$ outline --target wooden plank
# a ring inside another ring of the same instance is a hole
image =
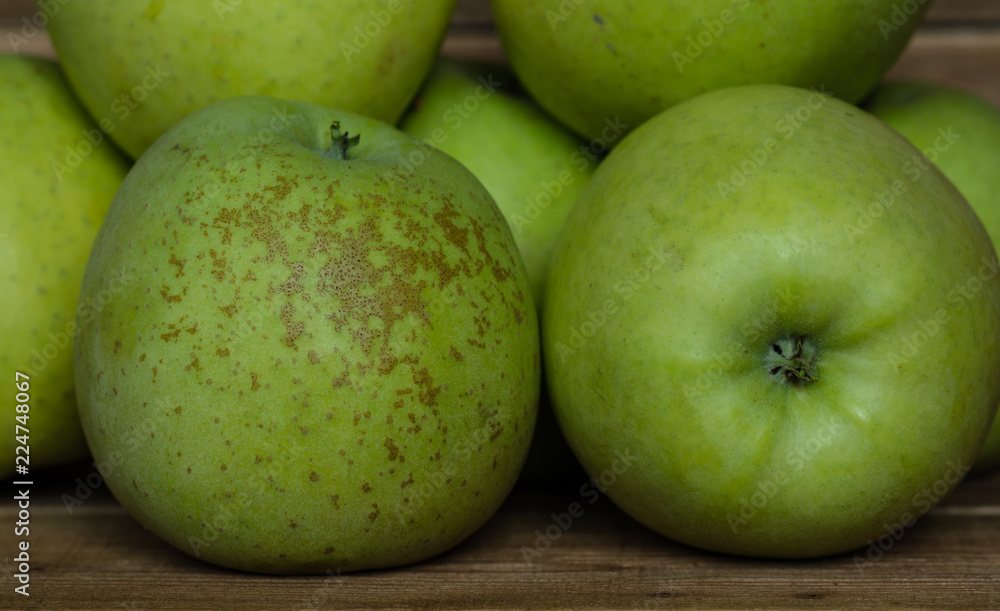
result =
[[[8,21],[15,22],[20,22],[22,17],[26,16],[30,18],[39,10],[35,0],[4,0],[0,5],[0,22]]]
[[[1000,27],[994,30],[979,31],[974,29],[920,30],[906,52],[888,76],[896,79],[903,78],[927,80],[964,88],[979,93],[1000,107]],[[444,42],[442,52],[449,56],[502,63],[506,61],[500,42],[494,33],[452,31]],[[44,31],[24,40],[24,45],[18,49],[7,35],[20,31],[0,28],[0,53],[19,52],[24,54],[55,58],[49,37]]]
[[[1000,3],[995,0],[933,0],[927,19],[928,23],[953,22],[967,23],[974,22],[1000,22]],[[490,0],[458,0],[453,23],[460,29],[475,29],[492,28]],[[21,18],[26,16],[30,18],[41,12],[33,0],[4,0],[0,5],[0,22],[21,22]],[[51,0],[55,5],[66,0]],[[36,17],[40,22],[43,17]],[[900,4],[905,0],[899,0]]]
[[[900,539],[879,561],[855,563],[853,554],[806,562],[778,562],[743,559],[702,552],[666,540],[637,525],[605,498],[592,506],[529,564],[523,550],[533,550],[539,535],[554,524],[551,516],[579,499],[578,484],[547,490],[519,489],[485,528],[452,552],[412,567],[346,576],[280,578],[239,573],[207,565],[170,547],[135,523],[102,488],[69,515],[58,497],[75,489],[74,478],[87,472],[68,472],[37,496],[32,509],[33,593],[30,605],[12,594],[7,576],[14,568],[5,552],[0,569],[5,587],[0,592],[0,608],[201,608],[205,609],[319,607],[452,609],[465,608],[637,607],[823,609],[879,605],[909,608],[1000,609],[1000,475],[964,483],[948,501]],[[926,24],[889,76],[950,84],[975,91],[1000,106],[1000,3],[995,0],[937,0]],[[461,0],[443,52],[454,56],[503,61],[503,53],[492,27],[487,0]],[[10,33],[20,33],[19,16],[35,12],[31,0],[0,0],[0,52],[11,51]],[[20,52],[55,57],[46,33],[30,38]],[[8,503],[0,506],[0,524],[13,524],[14,508]],[[11,549],[11,532],[3,525],[0,547]]]
[[[926,19],[927,24],[988,22],[992,25],[1000,22],[1000,3],[995,0],[932,0]],[[455,16],[455,24],[465,28],[493,28],[490,0],[458,0]],[[899,0],[899,5],[903,4],[905,0]]]
[[[928,12],[927,19],[928,23],[949,22],[960,22],[967,23],[975,21],[986,22],[1000,22],[1000,3],[995,0],[934,0]]]
[[[940,31],[921,31],[912,41],[908,49],[886,77],[892,79],[916,79],[959,87],[980,94],[1000,108],[1000,28],[988,31],[968,30]]]
[[[179,552],[140,527],[101,488],[69,515],[58,497],[76,486],[69,481],[36,494],[31,516],[33,561],[32,606],[55,608],[269,609],[335,607],[339,608],[496,609],[681,607],[727,609],[825,609],[877,605],[938,609],[1000,609],[1000,474],[963,483],[956,493],[872,562],[864,557],[865,551],[812,561],[767,561],[726,556],[693,549],[655,535],[629,518],[604,497],[586,510],[527,563],[524,550],[534,550],[540,534],[555,525],[551,514],[565,512],[570,503],[581,502],[577,483],[542,490],[518,489],[485,528],[450,553],[410,567],[342,576],[276,577],[247,574],[211,566]],[[23,606],[6,587],[0,594],[0,608]],[[0,523],[12,524],[16,510],[7,505],[0,509]]]
[[[452,31],[446,38],[442,47],[442,54],[450,57],[463,58],[479,61],[506,64],[507,61],[499,39],[494,33],[473,33],[457,31]]]
[[[56,59],[56,54],[47,31],[30,29],[15,25],[0,25],[0,53],[14,53],[31,56],[45,57],[51,59]]]
[[[493,25],[492,13],[490,0],[458,0],[453,21],[453,27],[460,29],[491,29]]]
[[[1000,3],[995,0],[933,0],[927,14],[926,23],[932,25],[940,25],[958,23],[968,24],[979,22],[991,26],[1000,23]],[[459,0],[456,11],[454,24],[463,28],[484,28],[488,29],[493,27],[490,0]],[[899,0],[899,5],[903,4],[905,0]]]
[[[988,30],[962,28],[948,29],[923,29],[919,31],[904,54],[886,77],[892,79],[916,79],[963,88],[981,95],[1000,107],[1000,27]],[[498,37],[491,35],[453,32],[445,42],[443,53],[453,57],[467,57],[481,61],[506,62]]]

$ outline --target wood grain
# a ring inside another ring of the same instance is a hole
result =
[[[928,12],[927,19],[929,23],[954,22],[968,23],[979,22],[1000,22],[1000,3],[995,0],[935,0]]]
[[[933,0],[927,16],[927,22],[931,24],[950,23],[1000,22],[1000,3],[995,0]],[[456,8],[455,23],[465,27],[492,27],[492,21],[490,9],[490,0],[459,0]],[[903,4],[904,0],[898,0],[899,4]]]
[[[915,79],[957,87],[975,92],[1000,107],[1000,25],[993,29],[961,28],[950,29],[922,28],[914,37],[904,54],[886,77],[895,80]],[[499,39],[493,34],[461,32],[454,32],[446,39],[443,49],[445,55],[502,63],[506,61]]]
[[[927,19],[928,23],[956,22],[965,23],[991,21],[995,22],[1000,21],[1000,3],[995,0],[934,0],[929,10]],[[460,29],[492,28],[490,0],[458,0],[453,23]],[[23,16],[30,18],[41,11],[33,0],[3,0],[0,4],[0,24],[6,22],[20,23]],[[55,3],[78,0],[50,0]]]
[[[961,29],[952,31],[944,30],[922,30],[915,36],[907,50],[886,77],[890,79],[914,79],[954,86],[978,93],[1000,107],[1000,27],[990,30]]]
[[[887,77],[894,79],[917,79],[960,87],[978,93],[1000,107],[1000,0],[938,0],[938,14],[952,16],[964,23],[966,18],[974,20],[973,24],[946,26],[940,21],[927,23],[917,33],[906,52]],[[489,19],[489,5],[485,0],[461,0],[454,23],[444,43],[442,52],[449,56],[504,63],[503,49]],[[0,53],[16,52],[56,59],[51,42],[45,30],[26,36],[21,28],[7,19],[7,26],[0,18]],[[11,4],[2,5],[7,12],[13,7],[31,7],[31,2],[16,0]]]
[[[895,79],[917,79],[960,87],[976,92],[1000,107],[1000,25],[994,29],[961,28],[951,29],[924,28],[919,31],[904,54],[887,77]],[[449,56],[502,63],[506,61],[500,42],[494,32],[465,31],[458,29],[451,32],[444,42],[442,53]],[[56,59],[47,33],[43,31],[32,37],[25,38],[23,46],[15,49],[7,36],[12,30],[0,27],[0,53],[17,52]]]
[[[879,561],[857,563],[852,554],[814,561],[778,562],[729,557],[695,550],[657,536],[628,518],[605,498],[592,506],[529,564],[523,550],[535,550],[537,533],[553,526],[552,514],[565,512],[570,503],[581,501],[578,481],[548,489],[517,489],[495,518],[467,542],[436,559],[410,567],[345,576],[279,578],[235,572],[207,565],[174,549],[135,523],[102,487],[69,514],[59,496],[74,493],[77,477],[86,478],[87,470],[54,471],[32,496],[32,598],[27,602],[12,593],[12,532],[15,510],[9,501],[0,507],[0,583],[0,609],[219,609],[354,608],[489,609],[598,608],[818,609],[878,606],[941,609],[1000,609],[1000,475],[963,483],[952,497],[904,535]],[[975,91],[1000,106],[1000,0],[936,0],[926,22],[889,76],[950,84]],[[493,28],[487,0],[461,0],[443,51],[452,56],[503,61],[503,53]],[[10,33],[21,33],[21,17],[36,12],[30,0],[0,0],[0,53],[12,51]],[[20,52],[55,57],[46,32],[30,37]]]
[[[102,488],[69,515],[59,497],[76,486],[69,474],[33,493],[31,549],[33,553],[32,609],[243,609],[329,608],[506,609],[586,608],[825,609],[878,605],[930,609],[1000,609],[1000,473],[992,477],[967,481],[953,495],[872,562],[865,557],[866,550],[812,561],[764,561],[698,551],[653,534],[621,512],[605,497],[588,506],[576,483],[539,489],[518,489],[485,528],[451,552],[412,567],[328,577],[270,577],[217,568],[177,551],[135,523]],[[552,514],[564,513],[573,501],[585,505],[585,512],[527,563],[524,549],[534,550],[539,534],[554,525]],[[0,593],[0,608],[25,607],[6,587]],[[1,524],[14,522],[14,508],[0,509]]]

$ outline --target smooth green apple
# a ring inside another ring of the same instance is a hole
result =
[[[77,298],[87,256],[104,214],[127,171],[127,161],[115,147],[104,140],[74,96],[57,65],[46,60],[0,54],[0,192],[0,266],[4,270],[0,286],[0,367],[13,395],[16,371],[27,376],[28,393],[28,408],[9,407],[0,426],[3,462],[0,475],[11,474],[15,466],[15,437],[27,434],[28,450],[20,450],[19,464],[31,469],[74,461],[87,457],[87,449],[77,413],[73,383],[73,340],[76,315],[89,316],[98,305],[84,304],[77,310]]]
[[[371,118],[305,103],[255,96],[222,101],[196,112],[168,131],[135,165],[116,196],[88,261],[80,299],[88,299],[123,275],[133,278],[90,323],[82,322],[76,345],[78,397],[86,437],[113,493],[138,521],[183,551],[224,566],[269,573],[317,573],[389,567],[422,560],[451,548],[483,524],[504,499],[520,471],[534,427],[540,380],[539,330],[527,275],[507,225],[483,186],[458,162]]]
[[[595,169],[600,157],[577,137],[557,123],[529,99],[524,96],[510,71],[500,66],[440,59],[400,124],[401,130],[449,154],[471,170],[491,194],[509,224],[527,269],[536,306],[541,307],[545,281],[558,234],[580,192]],[[536,431],[522,477],[532,480],[540,480],[563,475],[577,468],[543,393]]]
[[[891,82],[880,85],[865,103],[864,109],[886,122],[909,140],[951,180],[968,201],[983,223],[994,245],[1000,243],[1000,136],[1000,109],[983,99],[971,93],[935,84],[912,82]],[[995,419],[981,454],[973,466],[973,471],[985,471],[1000,466],[1000,420]]]
[[[351,2],[296,0],[269,3],[234,0],[152,0],[146,3],[129,0],[96,0],[64,3],[50,17],[49,30],[65,72],[81,100],[104,131],[135,159],[169,127],[197,108],[228,97],[257,94],[308,101],[342,108],[395,124],[431,68],[453,11],[455,0],[363,0]]]
[[[802,87],[819,86],[845,100],[855,102],[871,91],[900,55],[929,5],[928,0],[783,0],[775,3],[750,0],[635,0],[627,3],[619,0],[493,0],[493,10],[504,49],[515,72],[540,105],[572,129],[589,138],[600,138],[608,120],[623,122],[633,129],[659,112],[695,95],[720,88],[759,83],[777,83]]]
[[[613,472],[607,494],[636,520],[673,539],[710,550],[763,557],[813,557],[843,552],[906,529],[959,482],[979,451],[1000,397],[1000,266],[984,227],[954,186],[934,166],[917,164],[917,150],[882,122],[837,99],[806,90],[774,85],[741,87],[705,94],[664,112],[625,139],[598,168],[567,221],[549,277],[543,316],[543,345],[548,382],[562,429],[590,475]]]

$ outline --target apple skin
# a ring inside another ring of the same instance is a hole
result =
[[[441,59],[420,91],[412,108],[399,124],[402,131],[433,146],[458,160],[478,178],[491,194],[510,226],[528,271],[536,306],[542,304],[545,281],[553,249],[560,230],[581,191],[596,167],[598,159],[579,138],[558,124],[529,99],[517,96],[518,87],[512,74],[504,67]]]
[[[1000,164],[1000,109],[971,93],[935,84],[912,82],[892,82],[881,84],[864,104],[864,109],[894,128],[928,156],[966,198],[983,223],[994,245],[1000,243]],[[984,472],[1000,467],[1000,419],[995,419],[980,455],[973,466],[973,472]],[[944,137],[938,130],[953,131]],[[957,143],[949,142],[957,136]]]
[[[686,99],[711,90],[756,83],[775,83],[802,87],[819,86],[845,100],[855,103],[866,95],[899,57],[930,3],[921,1],[910,15],[900,9],[898,0],[820,0],[773,3],[744,0],[633,0],[594,0],[584,3],[559,0],[493,0],[494,16],[507,58],[523,84],[541,106],[572,129],[588,138],[599,138],[607,120],[617,118],[634,129],[659,112]]]
[[[114,495],[138,521],[183,551],[222,566],[260,572],[305,574],[380,568],[416,562],[451,548],[483,524],[505,498],[521,469],[535,421],[541,371],[537,322],[527,277],[509,229],[485,189],[459,163],[376,120],[307,103],[254,96],[223,101],[196,112],[168,131],[135,165],[116,196],[88,261],[80,299],[85,299],[122,274],[134,278],[90,324],[82,324],[76,345],[78,396],[86,437]],[[342,161],[330,157],[332,122],[361,140]]]
[[[549,278],[543,314],[543,347],[548,382],[563,432],[591,477],[612,467],[617,477],[606,493],[629,514],[655,531],[692,546],[733,554],[787,558],[824,556],[854,549],[916,519],[959,482],[980,449],[1000,392],[1000,278],[990,238],[969,205],[933,165],[916,175],[903,173],[920,153],[880,121],[843,102],[813,92],[780,86],[749,86],[710,93],[667,110],[625,139],[598,168],[565,226]],[[815,351],[812,370],[799,369],[796,384],[774,351],[793,352],[784,340],[799,338]],[[792,128],[788,114],[803,117]]]
[[[188,0],[137,2],[129,0],[95,0],[84,3],[64,3],[51,15],[49,30],[63,68],[81,100],[111,138],[135,159],[169,127],[194,110],[221,99],[243,95],[268,95],[334,106],[395,124],[432,66],[454,8],[455,0],[359,0],[352,2],[293,0],[276,3]]]
[[[520,95],[521,90],[512,73],[505,67],[441,58],[399,125],[402,131],[452,156],[472,172],[490,192],[509,225],[527,269],[536,306],[541,308],[546,278],[559,232],[581,191],[593,173],[599,159],[581,140],[556,122],[529,99]],[[520,479],[533,482],[564,477],[579,472],[579,467],[559,429],[543,387],[535,435]]]
[[[62,173],[52,165],[67,155],[66,147],[76,147],[94,126],[76,99],[57,65],[47,60],[0,54],[0,162],[0,266],[4,271],[0,286],[0,369],[13,380],[15,371],[28,375],[30,397],[27,426],[30,432],[29,470],[84,459],[88,454],[76,407],[72,371],[73,355],[72,346],[79,288],[89,250],[105,213],[130,164],[109,142],[95,147],[75,169]],[[0,476],[14,473],[15,410],[12,404],[0,426],[3,461]]]

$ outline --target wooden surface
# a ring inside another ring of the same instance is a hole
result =
[[[247,574],[207,565],[169,546],[134,522],[102,488],[69,515],[59,496],[74,493],[76,476],[86,480],[86,472],[54,474],[50,482],[35,489],[31,520],[32,578],[30,606],[12,597],[6,576],[0,596],[0,608],[93,609],[230,609],[353,608],[488,609],[605,608],[828,609],[884,607],[914,609],[1000,609],[1000,475],[964,482],[950,498],[910,529],[878,561],[857,560],[866,550],[814,561],[761,561],[702,552],[659,537],[626,516],[604,497],[590,506],[578,492],[583,479],[544,489],[518,489],[484,528],[451,552],[412,567],[329,577],[273,577]],[[523,548],[534,549],[537,536],[555,523],[550,515],[564,513],[572,502],[581,502],[586,510],[542,552],[526,563]],[[1,541],[9,541],[15,510],[9,506],[0,509]],[[0,573],[10,570],[10,563],[0,566]]]
[[[888,76],[894,79],[921,79],[964,88],[980,94],[1000,106],[1000,0],[936,0],[931,6],[926,23],[914,38],[909,48]],[[459,0],[451,31],[444,44],[443,52],[447,55],[499,62],[506,61],[492,22],[489,0]],[[11,52],[12,44],[7,34],[21,32],[25,26],[24,21],[38,15],[32,0],[0,0],[0,53]],[[47,33],[43,31],[26,39],[26,43],[18,49],[21,53],[56,58]]]
[[[277,578],[245,574],[206,565],[170,547],[135,523],[102,488],[69,515],[59,496],[74,493],[77,477],[86,478],[87,470],[50,472],[47,484],[35,486],[31,517],[32,595],[28,602],[12,593],[14,507],[8,500],[0,508],[0,609],[111,609],[172,608],[176,609],[397,608],[457,609],[514,608],[608,608],[823,609],[877,607],[1000,610],[1000,475],[963,483],[955,494],[902,537],[878,562],[857,564],[853,554],[809,562],[758,561],[706,553],[671,542],[636,524],[603,497],[531,563],[524,562],[523,548],[533,549],[537,534],[553,524],[551,514],[565,512],[570,504],[579,500],[580,480],[544,489],[517,489],[493,520],[466,543],[434,560],[402,569],[335,577]],[[1000,105],[1000,0],[936,0],[926,23],[890,76],[947,83],[976,91]],[[504,60],[485,0],[461,0],[444,52],[457,56]],[[0,52],[10,51],[9,33],[21,31],[22,18],[36,11],[28,0],[0,0]],[[22,52],[55,57],[45,32],[32,37]]]

